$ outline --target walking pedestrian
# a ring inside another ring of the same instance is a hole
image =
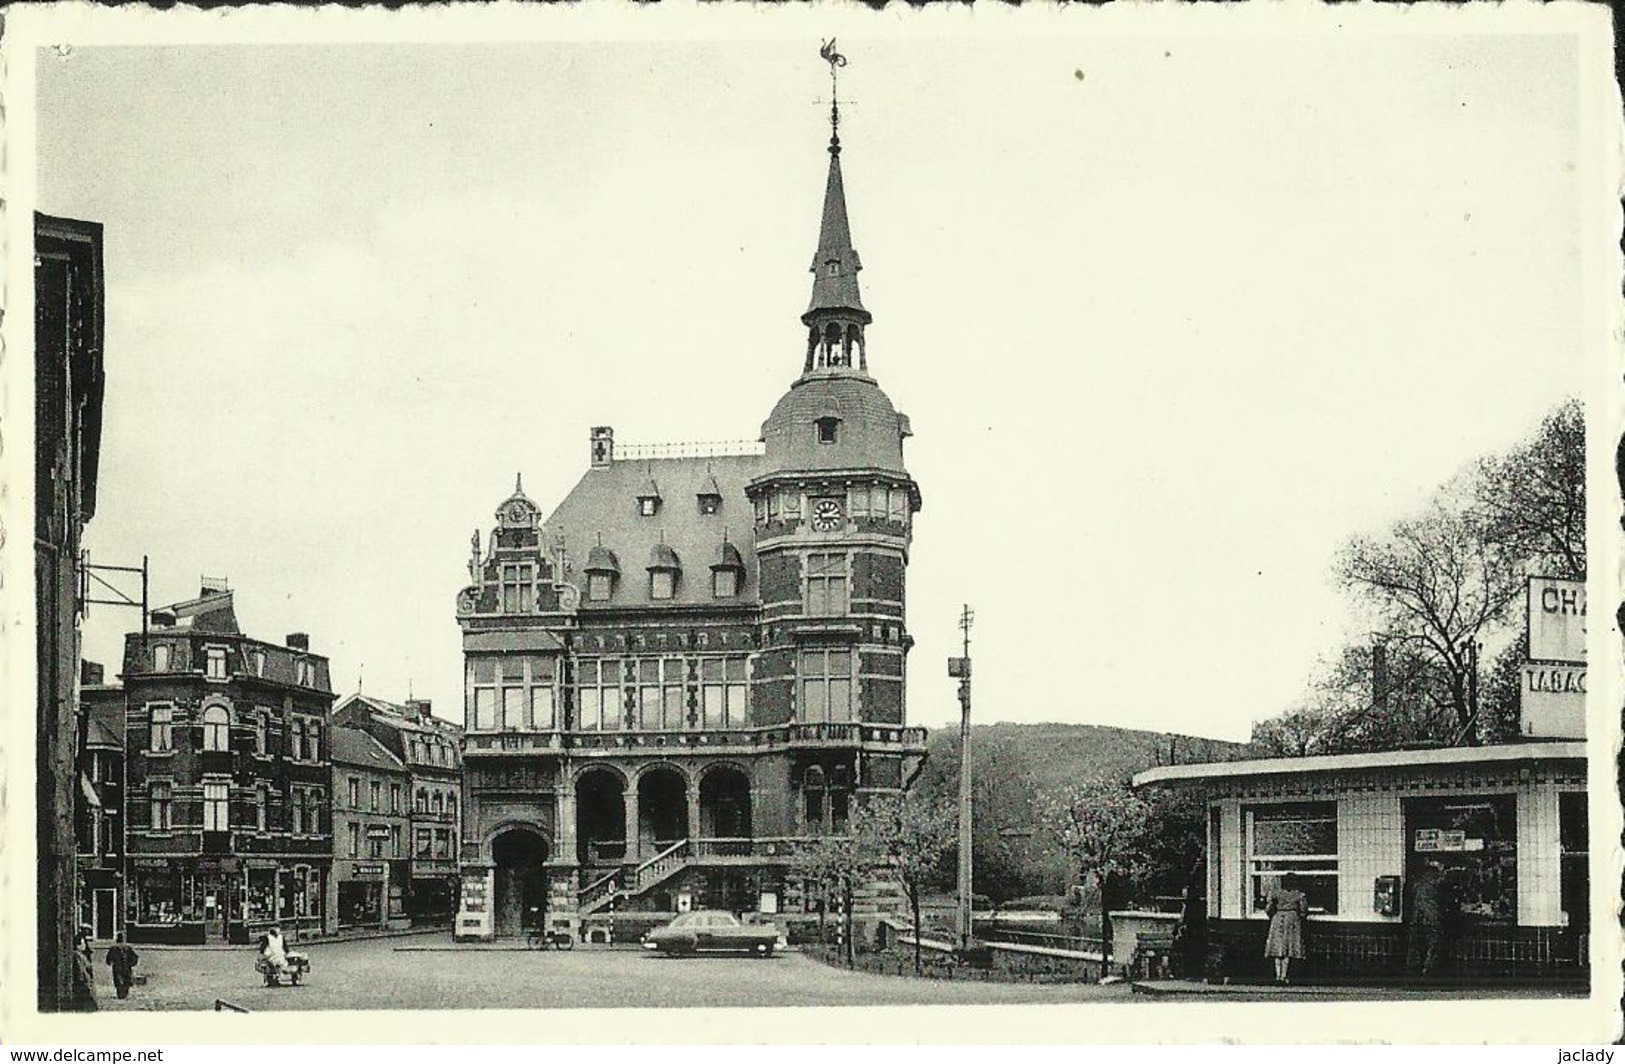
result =
[[[1264,952],[1274,963],[1276,984],[1289,984],[1291,960],[1305,957],[1304,938],[1304,921],[1308,911],[1307,899],[1300,886],[1299,877],[1290,873],[1282,877],[1280,884],[1267,903],[1267,912],[1270,918]]]
[[[1442,937],[1448,885],[1440,861],[1428,860],[1420,870],[1412,883],[1407,968],[1417,975],[1426,976],[1432,973],[1438,962]]]
[[[133,971],[139,960],[137,952],[127,943],[125,932],[118,932],[114,943],[110,948],[106,956],[106,962],[110,967],[117,997],[122,1000],[128,998],[133,981]]]

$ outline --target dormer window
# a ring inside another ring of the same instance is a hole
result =
[[[815,424],[818,442],[822,444],[833,444],[837,441],[840,419],[832,416],[827,416],[816,419]]]
[[[212,648],[206,648],[206,676],[211,679],[227,679],[226,660],[226,652],[224,648]]]
[[[719,512],[722,500],[722,492],[714,476],[709,474],[697,494],[698,512],[702,515],[714,515]]]
[[[676,581],[681,568],[677,555],[669,546],[661,541],[652,550],[647,569],[650,579],[650,596],[652,600],[670,600],[674,598]]]
[[[724,538],[711,569],[713,576],[713,597],[719,599],[737,597],[743,581],[744,567],[743,558],[736,547]]]
[[[588,600],[600,602],[609,600],[613,590],[613,582],[619,574],[618,562],[613,552],[603,547],[601,543],[590,549],[584,570],[588,578]]]
[[[170,671],[171,663],[171,653],[172,649],[169,644],[160,643],[152,646],[152,668],[154,672],[163,673]]]
[[[833,277],[839,275],[839,260],[830,260],[827,264],[827,271],[828,275]]]
[[[639,515],[646,517],[655,516],[659,511],[661,500],[659,489],[652,478],[647,479],[637,498]]]

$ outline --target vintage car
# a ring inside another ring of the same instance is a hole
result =
[[[784,944],[784,939],[778,928],[771,924],[747,924],[727,911],[696,911],[679,915],[667,925],[646,933],[642,942],[644,949],[674,955],[685,955],[707,952],[735,952],[767,957]]]

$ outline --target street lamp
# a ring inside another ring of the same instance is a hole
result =
[[[970,725],[971,699],[971,660],[969,650],[969,633],[974,620],[973,611],[965,604],[958,624],[963,633],[963,656],[948,658],[948,676],[959,679],[958,697],[961,705],[961,752],[959,800],[958,906],[960,946],[962,950],[969,948],[972,935],[972,877]]]

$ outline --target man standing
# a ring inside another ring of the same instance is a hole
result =
[[[1440,862],[1429,859],[1415,877],[1411,894],[1411,920],[1407,967],[1418,975],[1426,976],[1434,970],[1438,960],[1444,920],[1446,882]]]
[[[118,932],[115,942],[106,955],[106,963],[111,967],[113,981],[118,999],[127,999],[133,980],[133,970],[138,962],[138,954],[126,941],[125,933]]]

